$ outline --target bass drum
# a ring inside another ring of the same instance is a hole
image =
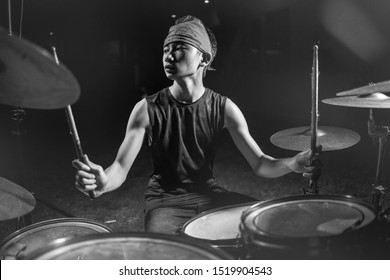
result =
[[[256,204],[256,202],[251,202],[226,206],[206,211],[192,218],[184,224],[181,230],[181,235],[193,239],[208,243],[213,247],[223,249],[237,259],[241,259],[244,254],[243,249],[243,243],[240,234],[239,226],[242,213],[252,205]]]
[[[29,256],[30,259],[41,260],[143,260],[227,260],[233,258],[225,252],[211,247],[202,243],[188,240],[179,236],[175,236],[155,233],[114,233],[112,234],[103,234],[91,236],[82,236],[74,238],[58,244],[53,244],[49,247],[35,252]]]
[[[104,224],[93,220],[81,218],[60,218],[40,222],[30,225],[13,233],[4,239],[0,245],[0,259],[17,259],[24,258],[36,250],[46,247],[52,243],[60,242],[77,236],[101,233],[109,233],[113,231],[110,228]]]
[[[366,259],[377,258],[378,250],[380,246],[375,242],[376,238],[377,216],[374,207],[370,204],[359,199],[348,196],[309,195],[303,196],[290,197],[262,202],[254,205],[246,210],[241,217],[240,231],[245,244],[248,259]]]

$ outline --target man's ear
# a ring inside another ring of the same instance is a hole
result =
[[[211,55],[208,53],[202,53],[202,57],[201,66],[205,66],[204,67],[208,65],[210,63],[211,59]]]

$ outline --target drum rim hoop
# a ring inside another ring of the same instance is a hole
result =
[[[53,225],[54,228],[56,224],[57,225],[65,222],[82,223],[98,226],[105,229],[109,232],[113,232],[113,230],[108,226],[102,222],[97,221],[92,219],[84,218],[78,218],[74,217],[76,218],[59,218],[46,220],[35,223],[32,224],[22,228],[12,233],[3,239],[0,243],[0,249],[10,241],[22,234],[39,228],[48,225]]]
[[[89,242],[98,241],[106,239],[115,239],[119,241],[123,239],[130,238],[142,239],[156,241],[165,241],[172,242],[181,246],[182,247],[192,248],[206,253],[212,255],[217,259],[230,260],[234,258],[231,255],[222,250],[207,245],[201,242],[197,242],[188,238],[184,238],[180,236],[164,234],[162,233],[154,233],[148,232],[144,233],[138,232],[131,232],[129,233],[108,233],[94,234],[86,236],[79,236],[65,241],[59,246],[55,244],[52,244],[45,248],[38,249],[30,254],[27,258],[30,259],[38,259],[44,255],[49,253],[52,251],[61,247],[76,245],[83,242],[87,241]]]
[[[369,226],[373,225],[377,220],[377,212],[375,207],[370,203],[366,201],[356,197],[347,195],[302,195],[296,196],[284,197],[260,202],[256,204],[245,210],[241,217],[241,220],[239,228],[241,236],[244,240],[244,244],[246,244],[246,238],[253,232],[246,225],[246,219],[253,211],[258,209],[259,206],[264,207],[285,202],[292,202],[302,200],[331,200],[342,203],[343,202],[355,203],[356,204],[365,207],[369,210],[371,210],[374,216],[374,219],[364,226],[356,229],[348,233],[337,234],[333,235],[321,236],[292,237],[277,236],[258,233],[253,236],[257,237],[254,239],[261,239],[261,242],[273,242],[290,243],[291,241],[305,243],[309,240],[315,240],[315,242],[319,242],[331,239],[338,238],[350,234],[354,234],[360,231],[364,230]]]
[[[241,236],[240,235],[236,238],[219,239],[217,240],[202,238],[195,237],[187,234],[185,231],[188,226],[196,220],[207,215],[215,213],[223,210],[240,207],[245,206],[251,207],[251,206],[260,202],[262,201],[250,201],[252,202],[247,202],[235,204],[227,205],[215,208],[210,209],[202,212],[197,215],[196,215],[184,223],[182,227],[180,229],[180,235],[185,236],[183,237],[194,239],[198,241],[206,242],[209,244],[216,246],[222,246],[224,245],[228,247],[236,247],[236,246],[240,247],[243,245],[242,242],[237,243],[237,241],[241,240]]]

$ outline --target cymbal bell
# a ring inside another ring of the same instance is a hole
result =
[[[32,211],[35,207],[36,201],[33,195],[22,187],[4,178],[0,177],[0,221],[9,220],[15,218],[20,217]]]
[[[325,126],[319,126],[317,130],[317,145],[322,145],[322,151],[327,151],[344,149],[352,146],[356,144],[360,141],[360,135],[353,131],[347,129],[335,127]],[[280,131],[276,133],[271,136],[270,141],[275,145],[281,148],[297,151],[303,151],[311,148],[311,126],[303,126],[288,129]]]
[[[376,83],[371,83],[368,85],[353,89],[337,93],[336,95],[341,97],[342,96],[354,96],[370,94],[377,93],[379,92],[382,93],[390,92],[390,81],[386,81],[382,82]]]
[[[74,75],[62,64],[58,65],[52,55],[48,51],[26,40],[9,36],[1,27],[0,29],[0,103],[6,105],[23,107],[35,109],[54,109],[63,108],[76,102],[80,94],[80,87]]]
[[[345,96],[326,99],[322,100],[322,102],[327,104],[341,106],[361,108],[384,109],[390,109],[390,97],[382,93],[377,93],[355,96]]]

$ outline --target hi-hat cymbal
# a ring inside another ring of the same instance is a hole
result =
[[[80,87],[74,75],[63,65],[58,65],[51,54],[47,51],[23,39],[11,37],[0,27],[0,103],[6,105],[23,107],[35,109],[54,109],[63,108],[76,102],[80,95]]]
[[[4,178],[0,177],[0,221],[3,221],[15,218],[20,217],[32,211],[35,207],[36,201],[33,195],[22,187]]]
[[[374,83],[364,86],[350,90],[345,91],[337,93],[336,95],[341,97],[342,96],[354,96],[363,95],[381,92],[382,93],[386,92],[390,92],[390,81],[383,81],[385,82]]]
[[[322,102],[328,104],[333,105],[350,107],[380,109],[390,109],[390,97],[382,93],[373,93],[371,94],[355,96],[347,96],[331,98],[322,100]]]
[[[360,137],[358,133],[347,129],[335,127],[325,126],[320,126],[317,130],[317,140],[316,138],[317,145],[322,145],[322,151],[326,151],[337,150],[347,148],[352,146],[356,144],[360,141]],[[299,151],[303,151],[311,148],[311,130],[310,126],[302,126],[304,127],[299,127],[287,129],[276,133],[272,135],[270,139],[273,144],[279,147],[290,150]]]

